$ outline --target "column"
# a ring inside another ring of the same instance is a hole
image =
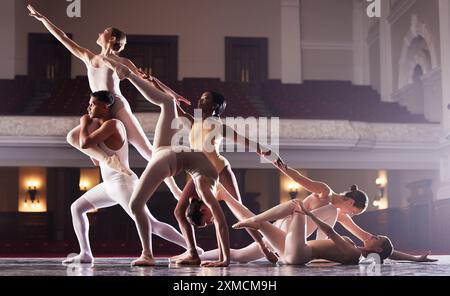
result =
[[[302,81],[301,44],[300,15],[300,0],[282,0],[281,3],[281,79],[283,83],[301,83]]]
[[[439,13],[440,35],[441,66],[442,92],[442,119],[441,123],[443,132],[443,136],[450,134],[450,111],[447,107],[450,103],[450,84],[447,82],[450,81],[450,60],[447,53],[450,52],[450,5],[448,0],[439,0]],[[437,195],[437,199],[446,199],[450,198],[450,144],[446,144],[440,151],[440,187]]]
[[[381,85],[381,99],[388,102],[392,101],[393,87],[393,80],[392,57],[392,47],[391,30],[391,26],[388,21],[388,17],[390,13],[390,1],[381,1],[381,16],[379,24],[380,26],[380,63],[381,61],[380,69],[381,75],[380,79]]]
[[[361,2],[361,0],[354,0],[353,3],[353,84],[358,85],[370,85],[369,56],[369,51],[367,43],[368,27],[368,18],[366,14],[366,8],[364,4],[366,2]]]
[[[2,46],[0,58],[0,79],[13,79],[15,75],[15,0],[2,0],[1,4],[0,15],[0,35],[2,39]]]

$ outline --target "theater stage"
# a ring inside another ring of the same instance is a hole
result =
[[[34,258],[30,259],[18,258],[10,258],[0,259],[0,276],[336,276],[362,276],[369,275],[392,276],[435,276],[450,275],[450,256],[430,256],[440,261],[432,263],[413,263],[387,260],[384,265],[378,267],[368,262],[359,265],[349,266],[323,262],[317,262],[304,266],[273,265],[263,261],[259,261],[246,264],[232,264],[227,268],[214,268],[186,267],[169,264],[167,259],[161,257],[157,261],[157,266],[144,268],[138,267],[130,267],[130,263],[133,258],[97,258],[94,265],[79,265],[63,266],[61,262],[63,258]]]

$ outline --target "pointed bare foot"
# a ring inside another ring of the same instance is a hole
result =
[[[177,102],[181,103],[181,102],[186,104],[190,106],[191,105],[192,105],[191,101],[190,101],[187,99],[181,96],[177,96],[179,97],[176,97]]]
[[[278,257],[266,246],[260,246],[260,250],[261,250],[268,261],[274,264],[278,262]]]
[[[250,219],[246,219],[239,222],[233,225],[232,228],[237,229],[248,228],[252,229],[257,230],[260,228],[260,223],[255,221],[251,218]]]
[[[115,171],[129,176],[133,175],[133,171],[125,166],[126,165],[123,165],[117,155],[114,154],[106,159],[106,162],[105,162],[107,166]]]
[[[155,262],[154,257],[146,254],[142,254],[139,258],[133,261],[132,260],[131,266],[155,266]]]

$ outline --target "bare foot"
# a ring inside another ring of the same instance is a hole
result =
[[[131,176],[133,175],[133,171],[122,164],[120,160],[116,154],[113,155],[107,158],[105,162],[107,166],[115,171],[126,175]]]
[[[153,257],[149,255],[145,254],[142,254],[139,258],[133,261],[132,260],[131,266],[153,266],[155,265],[155,261]]]
[[[63,265],[76,263],[81,264],[91,264],[95,261],[92,255],[93,254],[81,253],[79,255],[67,258],[67,259],[62,262]]]
[[[217,261],[213,262],[205,262],[200,265],[203,267],[227,267],[229,266],[229,262],[225,261]]]
[[[200,265],[201,261],[200,257],[196,254],[191,254],[187,253],[186,255],[182,257],[175,261],[174,262],[175,264],[182,265],[191,265],[196,266]]]
[[[170,262],[174,262],[188,255],[189,254],[189,250],[187,250],[183,253],[175,256],[170,257],[169,260]]]
[[[260,249],[268,261],[274,264],[278,262],[278,257],[268,248],[265,245],[263,246],[260,245]]]
[[[241,221],[233,225],[232,228],[237,229],[248,228],[258,230],[260,227],[260,223],[255,221],[251,218],[249,218]]]

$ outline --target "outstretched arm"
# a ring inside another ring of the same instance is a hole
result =
[[[223,136],[228,139],[236,143],[240,144],[244,146],[251,151],[255,151],[259,155],[265,158],[279,168],[286,168],[286,166],[281,158],[278,154],[266,147],[262,145],[258,142],[253,141],[246,137],[240,134],[234,129],[227,125],[223,125]]]
[[[74,55],[86,63],[92,59],[95,55],[87,49],[80,46],[72,40],[61,30],[57,27],[49,20],[30,5],[28,5],[29,15],[33,17],[42,22],[48,31],[59,41]]]
[[[348,214],[344,214],[340,213],[338,217],[338,222],[345,228],[363,242],[364,242],[370,239],[373,235],[359,227]]]
[[[299,201],[298,203],[303,213],[308,216],[314,221],[321,231],[323,231],[336,245],[336,247],[345,255],[342,259],[343,262],[352,262],[356,260],[354,259],[360,257],[361,253],[355,246],[351,244],[342,237],[329,225],[324,222],[310,211],[304,206],[303,202]]]
[[[286,169],[279,168],[284,174],[303,187],[308,191],[317,195],[322,198],[328,198],[331,193],[331,188],[326,184],[322,182],[313,180],[303,175],[298,171],[292,168],[287,166]]]
[[[418,256],[413,255],[394,250],[389,259],[393,260],[402,261],[422,262],[435,262],[439,260],[435,259],[429,258],[427,257],[432,253],[430,252],[429,252],[426,254]]]

